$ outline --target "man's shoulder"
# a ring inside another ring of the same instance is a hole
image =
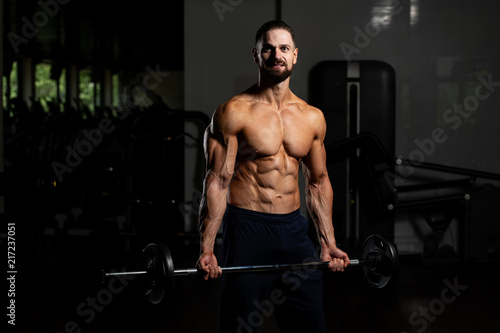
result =
[[[293,100],[293,101],[295,105],[300,111],[309,116],[314,117],[324,117],[323,111],[314,106],[309,104],[305,101],[299,97],[295,96]]]
[[[322,110],[314,106],[309,104],[305,101],[297,97],[294,102],[295,110],[299,110],[295,114],[302,124],[306,125],[307,124],[319,137],[323,137],[326,130],[326,120],[324,114]]]
[[[249,108],[248,104],[245,100],[233,97],[229,100],[219,105],[215,110],[212,118],[213,122],[221,124],[224,123],[230,123],[235,124],[244,121],[245,115]]]
[[[250,95],[245,93],[241,93],[232,97],[228,100],[219,105],[218,106],[215,111],[217,113],[222,113],[226,115],[234,115],[235,113],[239,113],[247,111],[251,106],[253,101]]]
[[[253,101],[249,95],[243,93],[234,96],[220,106],[223,110],[230,112],[243,112],[249,109],[252,105]]]
[[[244,125],[247,113],[250,108],[251,103],[250,99],[240,94],[233,97],[218,106],[215,110],[212,117],[211,127],[213,132],[221,131],[224,132],[237,132]]]

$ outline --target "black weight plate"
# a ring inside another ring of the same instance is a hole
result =
[[[174,272],[173,261],[169,250],[165,245],[158,243],[151,243],[143,249],[143,256],[144,270],[148,272],[145,279],[143,280],[144,286],[144,293],[149,302],[153,304],[157,304],[161,302],[165,295],[166,291],[169,292],[173,289],[174,283]]]
[[[163,244],[157,244],[161,252],[162,259],[164,264],[165,270],[164,281],[163,279],[165,289],[169,293],[173,291],[175,285],[175,281],[174,266],[173,259],[169,250],[167,246]]]
[[[378,260],[377,264],[373,265],[371,264],[365,264],[362,266],[363,276],[368,285],[371,287],[380,289],[386,287],[398,266],[398,254],[395,245],[384,237],[376,234],[367,237],[362,246],[361,255],[361,259],[365,261]]]

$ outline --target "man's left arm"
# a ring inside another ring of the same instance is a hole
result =
[[[334,195],[331,183],[328,174],[326,163],[326,151],[324,145],[324,138],[326,130],[326,124],[321,124],[317,135],[314,139],[309,153],[303,160],[303,171],[305,179],[306,202],[309,213],[314,223],[316,228],[321,249],[321,259],[324,261],[331,261],[329,269],[335,271],[343,271],[350,263],[348,255],[337,247],[334,233],[334,229],[332,220],[333,206],[333,199]]]

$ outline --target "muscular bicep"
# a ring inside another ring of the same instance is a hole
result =
[[[319,140],[315,140],[312,145],[311,149],[308,155],[304,158],[303,163],[303,171],[307,181],[311,184],[316,184],[320,182],[323,178],[328,178],[328,173],[326,163],[326,151],[323,142]]]
[[[238,141],[237,136],[240,129],[238,126],[239,121],[235,117],[234,113],[226,107],[219,107],[214,114],[210,125],[205,132],[204,143],[206,161],[207,173],[220,180],[222,186],[227,186],[234,172],[238,148]]]
[[[230,127],[225,124],[224,118],[220,118],[216,111],[211,123],[205,132],[204,139],[204,149],[206,161],[206,173],[203,185],[203,194],[200,206],[199,219],[202,230],[212,223],[210,221],[216,221],[216,226],[220,222],[224,213],[226,206],[226,196],[231,179],[234,172],[237,149],[238,146],[236,132],[232,132]]]
[[[314,122],[315,126],[314,130],[315,134],[311,147],[307,155],[303,160],[304,174],[309,182],[313,183],[317,183],[324,177],[328,178],[328,173],[326,163],[326,150],[324,145],[324,141],[326,134],[326,122],[322,112],[318,110],[314,115]]]
[[[232,176],[234,172],[237,150],[237,145],[238,145],[236,136],[232,135],[219,136],[212,132],[209,128],[205,134],[205,151],[207,174],[209,174],[213,177],[220,177],[223,182],[228,182]]]

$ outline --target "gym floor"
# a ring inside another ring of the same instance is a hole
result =
[[[174,291],[159,304],[153,305],[145,300],[142,287],[138,280],[118,279],[103,284],[100,278],[100,270],[117,258],[119,252],[111,242],[104,247],[105,239],[90,242],[84,237],[58,240],[54,238],[39,245],[39,251],[19,255],[25,266],[19,273],[16,288],[18,292],[16,312],[16,332],[108,332],[132,333],[149,332],[218,332],[219,281],[206,282],[196,277],[177,277]],[[360,267],[352,267],[343,273],[325,273],[325,309],[329,332],[489,332],[497,330],[500,325],[500,270],[498,261],[472,264],[410,262],[401,256],[402,263],[397,273],[386,288],[378,290],[369,287],[363,279]],[[197,257],[197,245],[193,244],[173,252],[175,268],[193,267]],[[259,332],[279,332],[272,316],[260,315],[264,322]],[[133,260],[128,256],[123,262]]]

